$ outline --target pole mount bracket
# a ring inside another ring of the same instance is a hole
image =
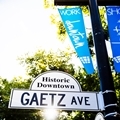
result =
[[[115,92],[114,93],[116,92],[112,90],[107,90],[103,92],[101,93],[103,94],[111,92]]]
[[[109,104],[103,107],[105,107],[106,108],[112,106],[119,106],[116,104]]]
[[[105,115],[105,118],[111,116],[116,117],[120,117],[120,114],[116,112],[111,112],[113,113],[107,113],[109,114]]]

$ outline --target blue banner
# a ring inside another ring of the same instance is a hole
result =
[[[85,29],[83,18],[82,12],[81,8],[77,7],[73,8],[70,8],[58,9],[59,12],[64,25],[71,41],[77,54],[85,69],[88,74],[92,74],[94,71],[93,65],[89,49]]]
[[[120,6],[108,6],[106,7],[107,13],[108,27],[110,39],[111,47],[113,56],[113,60],[115,69],[116,72],[120,72]]]

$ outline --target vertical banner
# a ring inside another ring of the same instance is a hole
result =
[[[71,41],[76,52],[85,69],[88,74],[92,74],[94,71],[93,65],[89,49],[85,29],[83,18],[82,12],[81,8],[76,7],[74,8],[70,8],[58,9],[59,12],[64,25]]]
[[[115,69],[116,72],[120,72],[120,6],[107,6],[106,8],[107,12],[107,16],[108,26],[109,33],[111,46],[113,56],[113,60]]]

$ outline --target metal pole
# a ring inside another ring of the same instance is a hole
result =
[[[100,87],[103,94],[104,101],[105,107],[104,115],[105,119],[106,120],[120,120],[117,116],[119,109],[118,111],[117,100],[116,95],[114,87],[113,79],[109,62],[106,46],[105,41],[104,34],[101,23],[100,19],[99,8],[98,10],[97,0],[89,0],[89,6],[91,17],[92,26],[94,41],[95,48],[97,61],[99,75],[100,81]]]

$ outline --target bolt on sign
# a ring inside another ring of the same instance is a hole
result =
[[[48,71],[41,74],[33,80],[30,86],[29,90],[25,89],[12,89],[11,92],[9,104],[8,108],[14,109],[18,108],[19,109],[41,109],[52,108],[66,110],[72,110],[91,111],[100,111],[104,109],[103,98],[102,94],[99,92],[100,93],[94,92],[83,92],[80,85],[77,80],[67,73],[59,71]]]

